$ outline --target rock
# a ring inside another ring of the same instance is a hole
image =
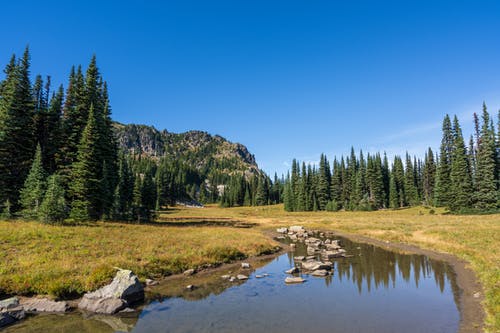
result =
[[[114,314],[127,307],[127,303],[123,300],[118,298],[88,298],[84,296],[78,305],[79,308],[91,312],[105,314]]]
[[[263,277],[267,277],[270,275],[267,273],[265,273],[264,272]]]
[[[331,240],[330,239],[326,239],[324,242],[325,246],[327,244],[331,244]]]
[[[326,259],[330,259],[342,257],[344,256],[344,252],[342,252],[338,250],[339,251],[325,251],[321,253],[321,256]]]
[[[189,269],[183,272],[183,274],[187,276],[190,276],[194,274],[195,272],[195,270],[193,269]]]
[[[293,234],[288,237],[293,241],[298,239],[297,236],[298,235]]]
[[[196,289],[196,286],[192,285],[189,285],[187,286],[186,287],[187,290],[192,290]]]
[[[317,248],[310,246],[308,246],[307,249],[307,253],[308,255],[312,255],[316,253],[317,249]]]
[[[129,270],[119,270],[111,283],[93,292],[86,293],[83,297],[78,306],[81,309],[86,310],[91,312],[112,314],[117,312],[134,302],[144,299],[144,289],[142,285],[139,281],[136,275]]]
[[[326,249],[332,251],[333,251],[337,250],[341,248],[337,243],[331,242],[333,243],[327,244],[325,244]]]
[[[299,269],[296,267],[292,267],[294,268],[290,268],[290,269],[285,271],[286,274],[294,274],[299,272]]]
[[[237,279],[233,276],[231,276],[229,279],[230,282],[233,282]]]
[[[303,226],[291,226],[288,228],[289,232],[298,233],[305,233],[305,230]]]
[[[239,274],[235,277],[239,280],[247,280],[248,278],[248,276],[241,274]]]
[[[118,312],[121,313],[133,313],[137,311],[131,308],[127,307],[126,308]]]
[[[285,227],[281,228],[276,229],[277,232],[282,234],[286,234],[288,233],[288,229]]]
[[[290,248],[293,250],[296,249],[296,244],[292,244],[294,243],[290,244]]]
[[[0,301],[0,310],[1,310],[18,307],[19,305],[19,299],[16,297],[13,297],[3,300]]]
[[[222,275],[221,278],[224,279],[229,279],[232,277],[229,275]]]
[[[332,266],[319,261],[309,261],[307,262],[303,262],[302,264],[302,268],[309,271],[322,270],[322,269],[326,270],[330,270]]]
[[[305,257],[303,256],[298,256],[294,257],[294,260],[297,261],[301,261],[305,260]]]
[[[22,305],[25,311],[32,312],[67,312],[71,309],[68,303],[64,301],[53,301],[45,298],[41,299],[33,298],[22,301]]]
[[[320,270],[316,270],[311,273],[312,276],[320,277],[324,277],[328,275],[329,274],[327,270],[321,269]]]
[[[264,278],[264,275],[255,275],[256,278],[261,279],[259,278]]]
[[[305,282],[305,279],[304,279],[300,277],[288,277],[285,279],[285,283],[288,284],[296,284]]]
[[[1,312],[3,313],[0,313],[0,328],[11,324],[17,321],[18,320],[13,317],[9,315],[11,314]]]
[[[241,263],[241,268],[245,269],[249,269],[250,268],[250,264],[248,263]]]
[[[473,294],[473,297],[476,298],[480,298],[481,294],[480,292],[477,292]]]
[[[147,286],[154,286],[159,284],[159,282],[151,279],[146,279],[145,282]]]

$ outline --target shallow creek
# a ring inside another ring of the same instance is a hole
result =
[[[300,264],[293,259],[298,256],[307,256],[306,245],[298,242],[294,251],[264,262],[253,261],[250,269],[243,269],[239,266],[232,265],[209,272],[204,272],[188,277],[179,277],[166,280],[147,293],[148,301],[134,313],[115,316],[88,315],[77,312],[65,315],[37,315],[8,328],[5,332],[118,332],[298,332],[317,331],[340,332],[458,332],[460,315],[457,307],[458,295],[454,272],[447,263],[430,259],[422,255],[402,254],[366,244],[353,242],[347,239],[335,237],[346,252],[347,258],[332,259],[333,274],[323,277],[314,277],[305,273],[294,274],[307,280],[301,284],[285,285],[286,270]],[[220,277],[227,274],[231,275],[244,274],[249,276],[248,280],[231,282]],[[197,286],[194,290],[186,290],[187,285]],[[290,243],[289,238],[282,242]]]

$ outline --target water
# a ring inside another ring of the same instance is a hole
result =
[[[170,281],[155,289],[156,295],[149,295],[156,299],[145,305],[140,313],[121,317],[111,316],[93,316],[85,317],[77,313],[61,316],[47,315],[34,317],[8,329],[16,332],[41,331],[74,332],[78,331],[97,332],[129,331],[136,332],[303,332],[315,330],[333,332],[457,332],[459,324],[459,313],[457,306],[458,289],[455,283],[454,273],[448,264],[419,255],[400,254],[369,245],[356,243],[343,239],[342,245],[352,257],[334,260],[333,275],[321,278],[301,274],[308,281],[298,285],[285,285],[285,270],[294,266],[293,256],[306,254],[304,246],[299,245],[294,253],[282,255],[254,270],[247,281],[234,283],[222,279],[221,275],[229,272],[223,271]],[[200,287],[193,291],[184,290],[189,283]],[[237,275],[239,270],[232,268],[231,275]],[[255,275],[270,274],[258,280]]]

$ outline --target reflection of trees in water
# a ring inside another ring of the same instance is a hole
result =
[[[443,292],[447,281],[450,283],[456,297],[458,288],[457,287],[454,273],[450,266],[445,262],[433,260],[423,255],[410,255],[389,251],[373,245],[354,243],[344,238],[343,243],[347,253],[354,255],[350,258],[337,260],[335,267],[335,274],[338,274],[340,280],[345,279],[351,280],[357,285],[359,293],[362,293],[364,282],[368,293],[374,287],[377,289],[382,286],[385,288],[394,287],[398,276],[400,276],[404,281],[409,282],[413,279],[416,287],[419,288],[419,283],[422,278],[429,278],[432,274],[441,292]]]

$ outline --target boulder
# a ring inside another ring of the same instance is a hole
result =
[[[285,227],[281,228],[276,229],[277,232],[282,234],[286,234],[288,233],[288,229]]]
[[[303,226],[291,226],[288,228],[289,232],[298,233],[305,233],[305,230]]]
[[[302,264],[302,268],[309,271],[322,270],[330,270],[332,266],[319,261],[316,261],[312,260],[314,261],[310,261],[304,262]]]
[[[264,278],[264,275],[255,275],[255,278],[261,279],[259,278]]]
[[[144,289],[142,285],[139,281],[136,275],[129,270],[119,270],[111,283],[93,292],[86,293],[83,297],[78,306],[81,309],[86,310],[91,312],[113,314],[123,309],[130,304],[144,299]]]
[[[291,268],[285,271],[286,274],[294,274],[299,272],[299,269],[296,267],[292,267],[294,268]]]
[[[22,305],[25,311],[30,312],[67,312],[71,309],[68,303],[64,301],[54,301],[44,298],[43,299],[31,298],[21,302]]]
[[[0,312],[0,328],[11,324],[17,321],[17,319],[16,319],[6,312]]]
[[[192,290],[196,289],[196,286],[192,285],[189,285],[187,286],[186,287],[187,290]]]
[[[338,251],[340,250],[334,251],[328,251],[328,250],[321,253],[322,258],[326,259],[330,259],[342,257],[344,256],[344,252]]]
[[[187,276],[193,275],[195,272],[195,270],[193,269],[189,269],[183,272],[183,274]]]
[[[320,277],[324,277],[328,275],[329,274],[327,270],[321,269],[317,270],[316,270],[311,273],[312,276]]]
[[[229,279],[232,277],[229,275],[222,275],[221,278],[224,279]]]
[[[305,260],[305,257],[303,256],[298,256],[294,257],[294,260],[297,261],[301,261]]]
[[[5,299],[0,301],[0,310],[1,310],[18,307],[19,305],[19,299],[16,297],[10,297],[12,298]]]
[[[304,279],[300,277],[288,277],[285,279],[285,283],[288,284],[296,284],[305,282],[305,279]]]
[[[239,280],[247,280],[248,278],[248,276],[241,274],[239,274],[235,277]]]
[[[114,314],[127,307],[127,302],[121,299],[117,298],[88,298],[84,296],[78,305],[79,308],[87,311],[96,313],[105,314]]]
[[[145,280],[146,286],[154,286],[159,284],[159,282],[151,279],[147,279]]]
[[[246,262],[242,263],[241,264],[241,268],[245,269],[249,269],[250,268],[250,264],[248,263],[244,263]]]

